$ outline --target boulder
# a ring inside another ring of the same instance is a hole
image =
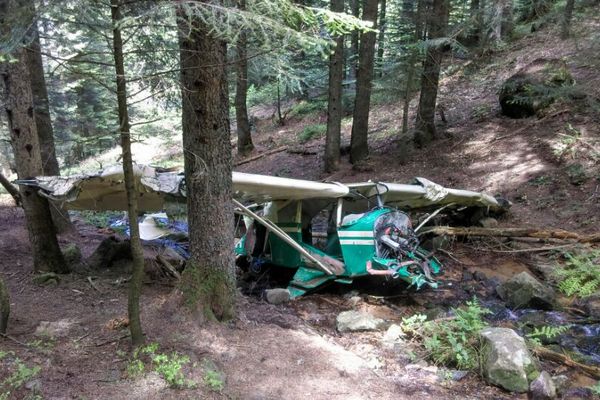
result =
[[[533,381],[531,382],[530,389],[530,396],[531,400],[551,400],[556,398],[556,389],[552,379],[550,375],[546,371],[542,371],[538,377]]]
[[[339,314],[336,319],[336,327],[339,332],[376,330],[382,327],[384,321],[366,312],[360,311],[355,311],[344,311]]]
[[[499,296],[506,302],[508,307],[515,309],[521,308],[552,309],[555,303],[556,298],[554,290],[550,287],[543,284],[529,273],[525,271],[514,276],[496,289]]]
[[[390,349],[394,349],[398,343],[402,341],[405,335],[400,325],[393,324],[389,326],[382,339],[382,343],[384,347]]]
[[[483,377],[490,383],[501,387],[509,391],[522,393],[528,391],[530,382],[538,376],[538,369],[535,361],[532,357],[528,350],[524,339],[517,334],[514,330],[507,328],[485,328],[480,333],[483,340],[482,358],[483,362]]]
[[[513,118],[524,118],[537,114],[557,99],[556,88],[573,84],[573,79],[565,62],[558,59],[546,59],[542,58],[535,60],[520,70],[504,82],[499,93],[499,101],[504,115]]]
[[[583,304],[583,309],[589,317],[596,319],[600,319],[600,294],[596,294],[585,298],[582,302]]]
[[[271,289],[265,290],[265,297],[268,302],[276,305],[284,303],[290,300],[290,294],[289,290],[282,288]]]

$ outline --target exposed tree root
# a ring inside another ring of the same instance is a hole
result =
[[[597,379],[600,379],[600,367],[591,366],[577,362],[573,360],[565,354],[558,353],[540,346],[534,349],[534,353],[538,356],[545,359],[563,364],[570,367],[576,368],[589,375]]]

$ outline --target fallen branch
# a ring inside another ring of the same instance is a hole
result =
[[[312,149],[305,147],[291,147],[286,150],[287,152],[291,154],[308,155],[314,155],[318,154],[318,150]]]
[[[156,256],[156,260],[158,261],[160,265],[166,269],[168,273],[178,280],[182,278],[180,274],[164,257],[159,254],[159,255]]]
[[[101,293],[103,292],[97,287],[93,281],[91,276],[88,276],[87,279],[92,288]]]
[[[0,174],[0,183],[13,198],[17,206],[21,206],[21,196],[19,191],[17,187],[12,184],[1,172]]]
[[[539,346],[533,350],[536,355],[551,361],[557,362],[570,367],[576,368],[589,375],[597,379],[600,379],[600,367],[597,367],[584,364],[575,361],[568,356],[564,354],[558,353],[543,347]]]
[[[468,237],[472,236],[491,237],[528,237],[542,239],[549,239],[572,240],[582,243],[600,243],[600,233],[589,235],[582,235],[574,232],[563,230],[550,230],[531,228],[494,228],[468,227],[458,227],[440,226],[438,227],[433,227],[421,233],[422,234],[431,233],[440,236],[446,235],[449,236],[464,236]]]
[[[0,333],[0,337],[2,337],[10,340],[16,343],[25,347],[30,347],[29,344],[22,342],[11,336],[3,333]]]
[[[285,151],[288,149],[288,146],[283,146],[278,148],[264,152],[255,156],[250,157],[239,161],[234,164],[236,167],[256,160],[266,156]]]

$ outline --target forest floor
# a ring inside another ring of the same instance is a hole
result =
[[[532,253],[498,253],[493,242],[453,243],[448,256],[441,255],[445,270],[440,290],[398,291],[396,296],[385,298],[356,286],[345,289],[337,288],[276,306],[256,297],[238,296],[238,317],[229,324],[198,324],[184,311],[173,308],[174,281],[148,277],[142,293],[142,318],[147,341],[161,344],[155,352],[165,356],[176,352],[189,358],[183,369],[190,383],[186,389],[174,389],[156,372],[135,372],[127,336],[127,273],[123,270],[108,270],[91,277],[74,274],[62,276],[57,285],[39,286],[33,283],[32,263],[23,213],[6,201],[0,205],[0,269],[11,294],[10,339],[0,339],[0,382],[4,381],[21,359],[23,383],[7,398],[82,399],[304,399],[424,399],[437,398],[476,399],[527,398],[489,386],[473,372],[460,379],[453,371],[425,363],[410,346],[400,351],[382,345],[382,332],[338,334],[334,318],[342,311],[358,307],[393,323],[417,312],[460,305],[473,296],[494,297],[486,278],[505,280],[539,262],[550,261]],[[600,30],[600,20],[575,24],[574,39],[560,42],[554,28],[534,33],[479,61],[453,61],[454,70],[443,79],[439,102],[445,106],[448,122],[440,126],[441,137],[424,150],[407,147],[407,139],[399,137],[401,103],[379,105],[372,112],[371,161],[358,172],[344,159],[340,171],[327,177],[321,173],[322,137],[302,145],[316,153],[302,155],[283,151],[240,166],[236,170],[308,179],[405,181],[420,175],[442,185],[500,194],[514,204],[509,214],[499,221],[501,226],[563,228],[586,233],[597,232],[600,219],[600,179],[598,161],[600,115],[582,106],[559,102],[544,116],[514,121],[500,115],[496,92],[503,80],[537,57],[565,58],[577,82],[584,85],[590,97],[600,97],[600,53],[591,37]],[[275,127],[270,119],[271,109],[254,110],[266,117],[256,122],[255,154],[284,145],[295,145],[296,134],[307,124],[324,122],[324,115],[290,119],[284,127]],[[77,232],[59,237],[62,245],[77,244],[87,257],[110,232],[76,219]],[[573,387],[591,386],[595,381],[558,364],[544,363],[544,369],[554,374],[567,374]],[[344,140],[349,142],[349,124],[344,125]],[[484,277],[476,282],[469,277],[478,272]],[[39,366],[38,374],[26,372]]]

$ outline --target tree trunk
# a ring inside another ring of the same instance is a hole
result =
[[[17,170],[18,179],[29,179],[42,174],[42,162],[39,143],[35,121],[35,115],[29,73],[26,66],[26,57],[25,50],[21,48],[14,51],[12,57],[16,60],[2,64],[0,73],[3,83],[3,103]],[[34,270],[59,273],[68,273],[69,269],[64,259],[59,247],[47,200],[43,197],[37,195],[35,189],[25,186],[21,186],[20,191],[26,218],[28,231],[33,253]],[[0,21],[6,21],[5,9],[0,8]]]
[[[113,50],[115,65],[119,124],[125,187],[127,196],[128,214],[128,219],[130,230],[130,243],[133,267],[132,272],[132,277],[129,283],[128,308],[129,326],[133,345],[137,346],[143,343],[144,339],[140,320],[139,301],[144,270],[144,262],[143,251],[139,235],[139,227],[137,219],[138,213],[138,192],[132,158],[131,145],[130,124],[128,114],[126,83],[124,67],[123,46],[120,25],[121,19],[120,4],[119,0],[111,0],[111,12],[113,28]]]
[[[347,64],[349,65],[348,80],[351,81],[355,81],[357,76],[358,66],[359,41],[360,35],[360,30],[353,30],[351,34],[350,46],[348,60]],[[350,4],[351,12],[354,17],[359,18],[360,14],[360,0],[350,0]],[[355,89],[355,82],[350,86]]]
[[[351,137],[350,162],[354,164],[361,162],[368,157],[369,153],[367,137],[368,135],[368,123],[370,107],[370,98],[371,94],[374,62],[374,56],[376,37],[376,32],[366,32],[361,35],[359,54],[359,63],[357,75],[357,86],[355,103],[353,117],[353,123]],[[376,30],[377,22],[378,0],[364,0],[363,7],[363,20],[368,21],[372,21]]]
[[[230,132],[229,125],[225,43],[211,36],[209,29],[198,16],[186,15],[185,8],[178,8],[178,13],[182,98],[182,127],[183,135],[185,176],[187,187],[188,217],[191,255],[182,276],[181,288],[185,302],[199,318],[225,320],[233,318],[235,310],[235,268],[232,248],[234,240],[234,219],[232,201],[232,174]]]
[[[415,63],[417,62],[418,50],[415,48],[411,48],[409,58],[407,62],[407,67],[405,87],[403,107],[402,122],[402,135],[408,134],[408,120],[410,103],[412,96],[413,87],[412,86],[416,68]]]
[[[343,69],[344,39],[343,34],[335,38],[335,48],[329,59],[329,79],[328,102],[327,127],[324,157],[324,168],[326,172],[332,172],[338,169],[340,158],[341,130],[342,108],[342,91]],[[331,0],[331,11],[338,12],[343,12],[344,6],[344,0]]]
[[[421,89],[415,129],[415,144],[418,146],[423,146],[427,144],[436,137],[436,130],[434,121],[440,71],[443,54],[441,46],[428,44],[426,51],[425,58],[423,62],[423,71],[421,77]],[[448,0],[434,0],[432,14],[428,25],[429,39],[436,39],[444,36],[447,23],[448,7]]]
[[[0,275],[0,334],[6,334],[8,324],[8,320],[10,312],[10,300],[8,290],[1,275]]]
[[[254,146],[252,142],[250,125],[248,117],[247,104],[248,73],[247,50],[247,36],[246,32],[240,32],[237,44],[237,54],[238,60],[236,64],[237,72],[235,105],[237,128],[237,146],[238,154],[244,156],[253,150]],[[238,6],[241,10],[245,9],[245,0],[238,0]]]
[[[426,35],[425,28],[425,21],[427,20],[425,12],[426,8],[425,0],[417,0],[417,9],[415,15],[415,36],[418,41],[425,40]]]
[[[570,34],[570,26],[573,12],[574,8],[574,0],[567,0],[565,7],[564,13],[561,26],[561,39],[567,39]]]
[[[377,41],[377,62],[379,70],[378,76],[382,77],[384,73],[383,69],[384,63],[385,38],[386,22],[386,0],[380,0],[379,33]]]
[[[37,23],[34,21],[30,27],[31,33],[31,42],[27,48],[27,65],[30,75],[32,91],[34,103],[35,119],[40,146],[42,161],[42,165],[43,175],[50,176],[59,176],[60,172],[55,150],[54,135],[50,116],[47,89],[44,74],[39,35]],[[62,233],[73,229],[68,212],[57,203],[50,202],[50,209],[52,217],[57,233]],[[33,1],[29,0],[28,11],[31,12],[31,21],[35,12]]]

